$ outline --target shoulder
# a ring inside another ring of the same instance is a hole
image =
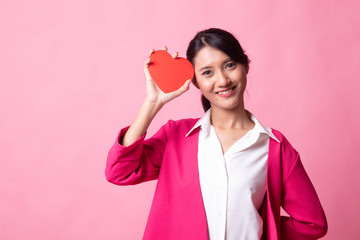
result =
[[[278,130],[274,129],[271,128],[272,133],[274,134],[279,141],[279,142],[273,140],[269,147],[269,151],[275,152],[279,153],[281,157],[279,157],[283,160],[283,164],[289,163],[291,166],[291,163],[295,161],[299,158],[299,154],[295,148],[294,148],[290,142],[285,136],[283,133]]]
[[[166,125],[168,125],[173,128],[189,129],[190,130],[196,123],[199,119],[200,118],[185,118],[187,119],[172,120],[172,119],[167,122]]]
[[[269,159],[271,159],[278,165],[283,177],[283,182],[285,182],[294,167],[297,163],[301,163],[300,156],[296,149],[293,147],[289,141],[282,132],[279,131],[274,129],[271,129],[273,134],[274,134],[279,141],[280,142],[274,141],[276,140],[270,141],[269,148]]]
[[[174,120],[171,119],[166,122],[161,128],[167,132],[167,135],[173,135],[174,133],[179,134],[184,134],[184,136],[189,132],[199,119],[200,118],[188,118],[184,119]]]
[[[286,138],[284,134],[278,130],[271,128],[271,130],[272,132],[279,141],[282,148],[287,148],[292,149],[296,151],[294,147],[291,145],[290,141]]]

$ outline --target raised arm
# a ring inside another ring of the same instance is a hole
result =
[[[156,114],[166,103],[185,92],[189,89],[190,80],[186,81],[185,84],[176,91],[168,93],[164,93],[155,83],[151,77],[148,68],[150,62],[150,58],[144,63],[144,69],[146,77],[146,96],[143,104],[140,110],[131,126],[123,128],[120,132],[116,141],[109,151],[106,164],[105,175],[108,181],[118,185],[130,185],[152,180],[158,177],[162,159],[163,152],[167,143],[167,135],[170,131],[169,129],[170,125],[166,124],[153,136],[145,141],[145,134],[151,122]],[[179,54],[175,53],[172,57],[176,58]],[[155,50],[151,49],[150,55]],[[164,50],[168,50],[165,46]]]
[[[127,146],[133,143],[141,136],[146,132],[151,122],[160,109],[168,102],[175,98],[175,97],[179,96],[188,90],[191,79],[187,80],[184,85],[177,90],[173,92],[168,93],[164,93],[156,84],[153,80],[149,72],[148,67],[150,63],[150,55],[153,53],[154,49],[151,49],[150,52],[149,57],[144,65],[144,70],[146,78],[146,96],[143,104],[134,121],[129,128],[125,134],[120,144]],[[173,58],[178,58],[178,53],[176,52],[173,56]],[[165,45],[163,49],[167,51],[167,47]]]

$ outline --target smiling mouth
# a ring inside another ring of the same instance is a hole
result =
[[[236,86],[233,87],[224,91],[215,92],[217,93],[215,94],[224,95],[226,94],[229,93],[234,90]]]

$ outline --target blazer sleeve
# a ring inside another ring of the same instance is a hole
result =
[[[318,239],[325,235],[327,231],[327,222],[326,217],[316,192],[304,168],[299,155],[294,149],[291,154],[295,159],[290,167],[290,169],[283,183],[282,200],[282,207],[290,216],[281,216],[281,239],[303,240]]]
[[[170,126],[169,122],[163,126],[149,139],[145,140],[146,133],[140,137],[132,144],[128,146],[123,146],[119,143],[130,126],[126,127],[120,130],[115,142],[109,151],[106,163],[105,175],[107,180],[112,183],[118,185],[132,185],[147,181],[153,180],[158,178],[163,154],[166,147],[167,139],[168,139],[167,135],[170,131]]]

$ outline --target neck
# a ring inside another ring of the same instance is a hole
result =
[[[211,107],[211,121],[212,125],[216,128],[227,129],[241,129],[248,130],[253,128],[254,124],[250,118],[250,117],[245,109],[243,103],[236,108],[232,109],[223,109],[215,107]]]

